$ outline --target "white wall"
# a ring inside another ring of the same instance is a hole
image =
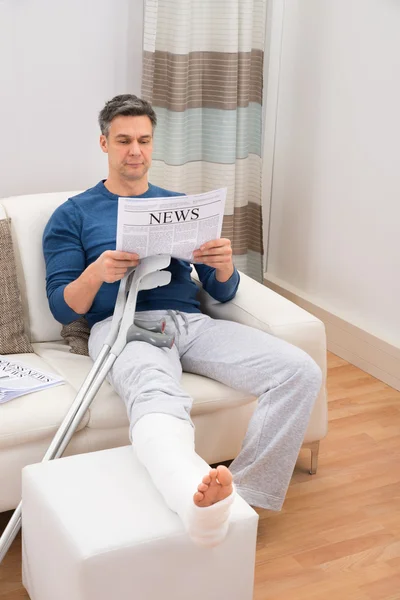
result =
[[[96,117],[106,101],[118,93],[140,93],[141,79],[143,14],[143,0],[0,0],[0,110],[1,130],[0,153],[0,197],[31,192],[73,190],[89,187],[106,175],[106,161],[98,146],[99,131]]]
[[[267,275],[308,298],[353,324],[396,346],[400,346],[400,5],[397,0],[285,0],[275,153],[272,190]]]

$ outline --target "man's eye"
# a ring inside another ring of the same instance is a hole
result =
[[[129,142],[126,140],[121,140],[120,143],[122,144],[126,144]]]
[[[143,140],[142,139],[141,144],[149,144],[150,142],[150,140]]]

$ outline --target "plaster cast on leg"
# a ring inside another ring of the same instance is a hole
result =
[[[234,500],[234,487],[232,493],[224,499],[217,502],[211,506],[203,507],[196,506],[192,500],[186,515],[186,521],[185,526],[192,540],[199,545],[212,547],[219,544],[225,539],[229,526],[229,518],[232,504]]]
[[[234,492],[224,499],[210,506],[204,507],[197,507],[193,500],[193,496],[205,475],[210,472],[210,466],[196,454],[194,448],[194,430],[189,422],[166,414],[157,413],[143,416],[132,428],[132,442],[139,459],[148,471],[156,487],[164,498],[169,508],[179,515],[189,535],[196,544],[204,546],[214,546],[222,542],[226,535],[229,525],[230,509],[234,499]]]

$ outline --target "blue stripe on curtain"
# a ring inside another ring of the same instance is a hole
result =
[[[250,103],[248,107],[240,107],[235,110],[223,110],[202,108],[190,109],[183,112],[173,112],[161,107],[156,108],[158,119],[158,123],[155,134],[153,159],[162,160],[170,165],[180,165],[194,161],[206,161],[226,164],[235,163],[236,159],[246,158],[250,153],[261,156],[262,108],[259,103]]]

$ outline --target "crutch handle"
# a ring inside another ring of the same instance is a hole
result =
[[[153,322],[155,321],[147,321],[140,319],[135,320],[135,324],[139,327],[141,327],[149,331],[160,333],[164,333],[166,325],[166,320],[167,319],[163,318],[159,321],[155,323]],[[140,326],[137,321],[140,321]]]
[[[168,267],[171,257],[164,255],[157,255],[155,256],[147,257],[141,261],[135,271],[134,275],[131,280],[122,318],[120,322],[118,334],[111,348],[110,352],[117,357],[121,353],[127,342],[127,332],[134,322],[134,318],[136,309],[137,296],[140,289],[148,289],[160,286],[167,285],[171,279],[171,272],[158,270]]]
[[[142,328],[135,324],[134,324],[129,327],[127,332],[126,339],[126,343],[134,341],[144,341],[153,345],[157,347],[163,347],[172,348],[174,341],[174,334],[168,334],[151,331]]]

